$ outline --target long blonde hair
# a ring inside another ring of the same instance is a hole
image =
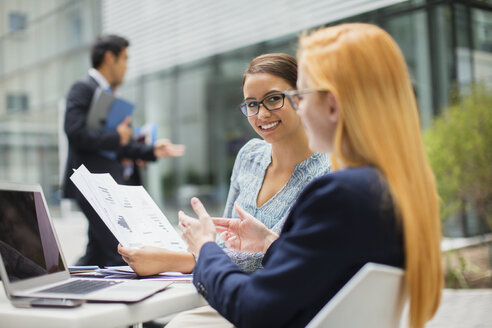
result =
[[[369,165],[377,167],[385,176],[395,205],[397,217],[401,220],[404,233],[406,284],[410,300],[410,326],[420,328],[435,314],[440,302],[443,280],[440,249],[441,231],[435,178],[424,152],[415,97],[403,55],[392,37],[377,26],[360,23],[349,23],[322,29],[301,37],[298,55],[299,63],[306,75],[310,88],[328,90],[333,94],[339,107],[339,122],[335,132],[334,151],[332,158],[333,169]]]

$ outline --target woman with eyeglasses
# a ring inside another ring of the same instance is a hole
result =
[[[409,297],[409,327],[421,328],[435,313],[439,305],[443,283],[440,248],[441,230],[435,179],[423,149],[417,106],[402,52],[389,34],[372,24],[352,23],[324,28],[300,38],[298,90],[287,93],[304,124],[313,150],[330,153],[334,172],[316,179],[301,194],[291,210],[279,236],[275,236],[259,222],[250,217],[240,221],[220,222],[230,237],[236,237],[230,244],[243,250],[266,249],[262,269],[249,275],[241,272],[215,243],[216,227],[198,198],[191,199],[198,220],[179,212],[180,227],[191,251],[198,257],[193,274],[196,288],[218,312],[237,327],[305,327],[315,315],[366,262],[373,262],[405,268],[405,283]],[[255,238],[263,235],[262,242]]]
[[[314,153],[309,147],[309,143],[299,117],[285,97],[285,91],[295,88],[297,77],[297,60],[288,54],[276,53],[262,55],[253,59],[243,76],[243,86],[244,102],[237,107],[247,119],[252,127],[262,139],[251,139],[238,153],[232,173],[230,188],[224,212],[223,218],[238,218],[253,215],[272,231],[279,233],[289,210],[302,189],[315,178],[329,172],[329,160],[326,154]],[[177,253],[155,247],[147,246],[137,249],[126,248],[120,245],[118,249],[124,260],[140,275],[150,275],[165,271],[192,272],[196,260],[191,253]],[[244,272],[252,272],[262,267],[263,252],[244,252],[228,249],[224,249],[230,257]],[[224,248],[224,243],[219,240],[219,244]]]

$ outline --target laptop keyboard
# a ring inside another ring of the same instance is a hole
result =
[[[91,280],[77,279],[79,280],[74,280],[67,283],[39,291],[36,293],[62,293],[81,294],[85,294],[115,285],[121,283],[121,281],[114,281],[100,280],[102,281],[95,280]]]

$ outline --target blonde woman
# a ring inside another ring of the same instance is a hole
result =
[[[191,201],[199,221],[180,212],[180,226],[192,252],[199,257],[194,272],[194,283],[198,290],[218,312],[237,327],[270,327],[275,326],[304,327],[343,285],[367,262],[375,262],[405,268],[410,302],[410,327],[420,328],[434,315],[439,305],[443,281],[440,248],[441,230],[438,209],[438,198],[434,177],[424,153],[416,103],[402,53],[392,38],[380,28],[368,24],[354,23],[324,28],[300,39],[298,90],[286,93],[302,120],[310,140],[310,149],[330,153],[335,172],[317,179],[304,190],[293,206],[279,237],[251,217],[239,221],[217,222],[229,229],[225,233],[230,245],[242,249],[266,249],[263,268],[250,275],[238,271],[224,252],[214,243],[216,227],[198,198]]]

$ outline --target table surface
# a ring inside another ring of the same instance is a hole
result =
[[[3,287],[0,282],[0,326],[4,328],[15,327],[19,328],[26,327],[75,328],[120,327],[137,324],[201,306],[206,305],[206,300],[198,294],[194,286],[190,283],[176,282],[166,289],[140,302],[130,304],[118,303],[86,303],[76,308],[15,308],[6,297]]]

